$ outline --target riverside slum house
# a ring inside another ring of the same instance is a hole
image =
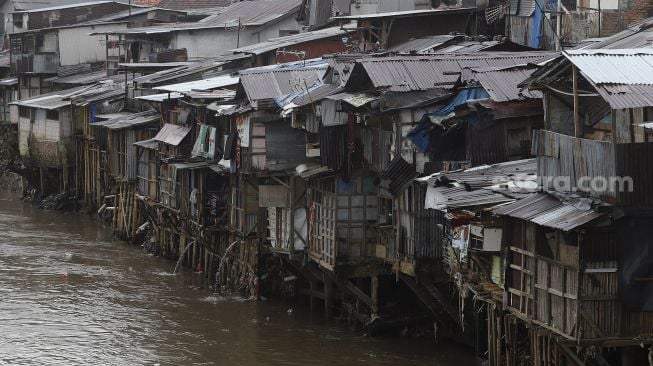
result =
[[[127,4],[106,1],[100,2],[65,6],[13,13],[14,25],[14,33],[9,35],[11,62],[11,72],[19,78],[19,98],[26,98],[53,91],[51,78],[93,71],[98,72],[102,70],[107,59],[112,56],[120,57],[117,44],[111,43],[107,44],[105,37],[98,35],[90,35],[90,33],[108,31],[127,28],[129,24],[148,24],[173,21],[184,13],[162,9],[154,9],[134,8],[131,12]]]
[[[646,62],[653,56],[648,49],[596,49],[565,52],[533,75],[528,86],[543,90],[546,111],[545,129],[534,135],[533,153],[537,155],[539,176],[565,176],[574,188],[593,203],[584,216],[570,217],[552,230],[546,224],[549,203],[545,200],[528,212],[518,206],[497,209],[498,213],[505,217],[507,231],[516,233],[518,228],[524,228],[521,236],[510,238],[508,263],[521,267],[506,277],[511,293],[508,304],[514,315],[541,326],[532,335],[532,341],[539,356],[548,359],[560,353],[571,359],[577,354],[579,359],[614,360],[623,364],[641,364],[646,362],[646,347],[650,347],[653,330],[650,302],[649,209],[652,204],[648,187],[652,178],[646,162],[653,146],[648,142],[646,128],[651,106],[651,71]],[[547,182],[545,189],[567,193],[569,186]],[[620,177],[629,179],[625,186],[609,183]],[[566,351],[572,343],[577,346],[573,356]],[[593,178],[594,184],[582,184],[583,177]]]
[[[138,63],[152,63],[170,61],[182,61],[221,56],[236,48],[262,42],[276,37],[299,33],[303,26],[295,19],[302,0],[253,0],[234,3],[215,14],[191,23],[178,23],[149,27],[138,27],[96,33],[107,35],[107,42],[118,44],[123,62]]]
[[[444,217],[449,220],[443,245],[445,265],[469,307],[472,299],[481,301],[472,308],[486,314],[486,321],[477,328],[488,333],[478,353],[486,351],[491,365],[518,364],[527,353],[536,365],[561,364],[571,365],[602,364],[647,365],[653,329],[650,321],[649,294],[650,261],[648,251],[650,197],[647,189],[651,174],[645,166],[652,147],[648,141],[646,129],[650,104],[648,70],[645,60],[652,56],[648,50],[592,49],[565,52],[533,73],[527,81],[531,93],[542,92],[545,119],[544,129],[534,131],[532,146],[537,168],[536,175],[522,166],[507,176],[497,176],[496,169],[506,164],[430,176],[427,203],[446,207],[450,202],[444,192],[451,191],[449,198],[456,197],[456,186],[477,187],[512,198],[491,208],[447,210]],[[614,183],[618,177],[627,178],[621,186]]]
[[[446,303],[446,297],[436,288],[424,289],[415,282],[417,258],[414,247],[407,244],[407,259],[397,260],[397,237],[397,204],[395,199],[419,172],[411,163],[416,163],[422,172],[428,159],[426,153],[409,150],[407,132],[418,123],[423,114],[441,109],[456,93],[455,89],[465,64],[479,66],[520,64],[547,59],[547,54],[480,54],[450,55],[356,59],[350,61],[350,75],[344,83],[337,70],[344,70],[342,66],[332,65],[324,79],[311,79],[291,76],[300,74],[298,70],[272,69],[245,70],[240,73],[242,91],[247,98],[248,109],[231,117],[241,142],[239,178],[246,181],[237,186],[248,192],[239,192],[235,197],[245,197],[238,207],[247,206],[244,213],[231,218],[243,220],[236,225],[257,225],[269,249],[287,259],[287,268],[302,277],[296,291],[309,295],[312,304],[321,299],[328,317],[337,307],[342,314],[367,323],[373,316],[390,314],[378,299],[391,296],[394,281],[389,277],[393,263],[401,276],[439,316],[443,315],[433,296]],[[407,76],[420,66],[424,71],[424,80],[443,80],[436,86]],[[313,264],[302,266],[292,259],[305,251]],[[437,63],[455,68],[459,73],[446,76],[436,67]],[[285,95],[278,80],[292,80],[294,87]],[[403,70],[402,80],[382,80],[381,75],[394,75]],[[455,309],[448,304],[449,321],[458,321]],[[391,105],[400,101],[401,93],[407,102]],[[277,137],[283,141],[283,149],[279,147]],[[402,173],[395,177],[393,168]]]
[[[75,163],[78,156],[73,138],[77,127],[74,121],[74,104],[98,104],[107,109],[116,108],[116,104],[122,105],[124,94],[122,86],[111,84],[104,85],[100,84],[88,87],[81,87],[48,93],[35,97],[18,100],[11,103],[11,122],[17,124],[18,130],[19,153],[23,161],[28,168],[30,180],[43,195],[68,191],[76,188]]]

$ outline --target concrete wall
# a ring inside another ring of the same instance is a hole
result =
[[[122,29],[127,29],[127,24],[122,23],[120,24],[115,24],[88,26],[62,29],[59,30],[59,44],[60,66],[106,61],[105,35],[97,35],[91,36],[89,33]]]
[[[38,166],[47,166],[54,167],[66,164],[68,147],[66,146],[71,142],[70,137],[72,133],[70,109],[64,108],[59,110],[59,120],[47,119],[45,109],[31,109],[34,114],[34,121],[26,117],[18,117],[18,143],[20,155],[25,158],[31,158]]]

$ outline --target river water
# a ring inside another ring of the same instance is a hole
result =
[[[296,308],[289,314],[289,305],[219,297],[199,285],[191,273],[170,274],[174,266],[171,261],[150,256],[137,247],[112,239],[108,230],[89,216],[41,210],[5,194],[0,194],[0,365],[333,365],[473,365],[470,352],[450,344],[435,344],[429,340],[364,337],[346,327],[322,320],[320,314],[311,315],[305,309]]]

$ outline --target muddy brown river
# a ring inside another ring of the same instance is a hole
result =
[[[174,265],[171,261],[150,256],[137,247],[112,239],[109,231],[91,217],[81,214],[66,214],[38,209],[6,194],[0,194],[0,365],[325,365],[474,365],[471,351],[449,344],[435,344],[431,341],[399,338],[367,338],[343,325],[323,321],[320,313],[312,315],[304,308],[294,308],[290,315],[287,303],[253,302],[219,296],[200,286],[192,273],[171,274]]]

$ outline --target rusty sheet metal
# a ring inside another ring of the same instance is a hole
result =
[[[345,160],[346,143],[345,134],[346,126],[324,126],[320,128],[320,153],[321,163],[333,170],[337,171],[341,169]]]
[[[519,87],[519,84],[525,81],[533,72],[535,68],[517,67],[512,68],[496,70],[474,71],[473,76],[489,94],[493,101],[498,102],[520,101],[526,99],[541,99],[543,96],[540,91],[531,91]]]
[[[551,195],[546,193],[537,193],[527,198],[504,205],[498,207],[493,210],[494,215],[507,216],[525,220],[535,223],[542,226],[568,231],[588,223],[597,218],[604,215],[591,209],[584,210],[577,208],[570,204],[565,204],[558,199]]]
[[[414,192],[413,196],[414,200],[413,206],[414,210],[414,221],[415,251],[414,256],[419,259],[439,259],[442,255],[442,241],[444,237],[443,229],[446,225],[445,212],[438,210],[426,209],[424,205],[426,194],[428,188],[423,184],[413,184]]]
[[[616,176],[621,177],[628,177],[632,178],[632,191],[624,189],[617,193],[621,204],[642,206],[643,205],[653,205],[653,195],[650,188],[653,186],[653,169],[650,168],[653,163],[653,143],[648,143],[635,143],[615,144],[615,158]]]
[[[155,140],[171,145],[175,146],[179,145],[182,141],[188,134],[191,130],[191,127],[180,126],[176,125],[169,124],[165,124],[161,130],[157,134],[154,138]]]
[[[357,60],[352,73],[365,74],[376,88],[393,91],[401,91],[424,90],[447,87],[453,88],[464,68],[497,67],[506,67],[541,62],[550,58],[555,54],[544,52],[527,52],[521,53],[499,52],[491,52],[489,53],[459,54],[454,53],[429,56],[407,57],[365,58]],[[347,84],[351,84],[351,80],[356,80],[350,77]]]

